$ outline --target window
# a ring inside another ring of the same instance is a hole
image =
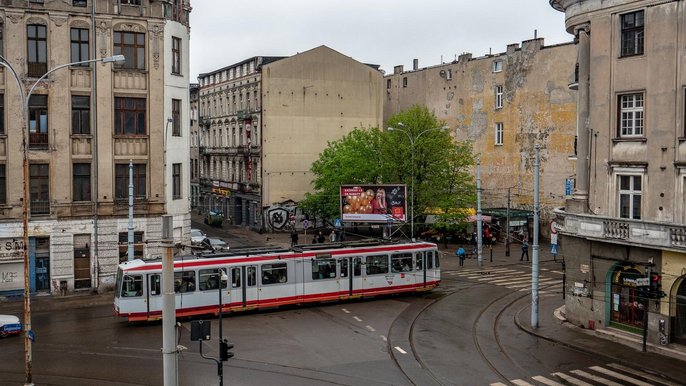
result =
[[[43,75],[47,72],[47,30],[45,25],[27,25],[27,40],[28,72],[28,76],[35,77],[39,77]]]
[[[194,292],[196,287],[195,275],[195,271],[183,271],[179,272],[174,272],[174,289],[175,293]]]
[[[90,163],[75,163],[73,166],[73,201],[91,201],[91,168]]]
[[[87,5],[87,0],[73,0],[73,6],[84,7],[88,6]]]
[[[641,202],[642,180],[642,176],[638,175],[619,175],[619,218],[636,219],[641,219]]]
[[[387,255],[375,255],[371,256],[366,256],[366,275],[384,274],[388,273],[388,259]]]
[[[72,134],[90,134],[90,96],[72,96],[71,100],[72,122]]]
[[[495,88],[495,109],[501,109],[503,106],[503,86],[498,84]]]
[[[172,193],[173,199],[182,199],[181,186],[181,163],[174,163],[172,166],[172,172],[173,182],[172,187],[173,191]]]
[[[415,267],[417,271],[422,271],[423,269],[423,253],[421,252],[416,252],[415,255],[415,262],[416,266]]]
[[[276,264],[266,264],[261,266],[262,276],[262,284],[266,285],[278,283],[287,283],[287,263],[278,263]]]
[[[115,164],[115,199],[128,199],[129,171],[129,164]],[[136,198],[146,198],[146,164],[133,164],[133,174],[134,196]]]
[[[336,269],[336,259],[316,259],[312,261],[312,280],[328,279],[337,278]]]
[[[147,133],[146,126],[146,99],[141,98],[115,97],[115,128],[114,126],[115,135],[144,135]]]
[[[619,95],[619,137],[639,137],[644,135],[644,97],[642,93],[635,94]]]
[[[131,259],[142,259],[144,254],[144,244],[143,240],[144,232],[135,231],[133,237],[134,255]],[[119,232],[118,236],[119,254],[119,263],[124,262],[128,260],[128,232]]]
[[[158,274],[154,274],[149,276],[149,294],[152,296],[161,295],[161,276]]]
[[[255,286],[257,282],[256,279],[256,274],[257,270],[255,266],[250,266],[248,267],[247,268],[247,286],[252,287],[250,286]]]
[[[643,54],[644,36],[644,11],[638,11],[632,13],[621,15],[621,57],[639,55]]]
[[[31,214],[49,214],[50,210],[49,199],[50,199],[49,190],[49,164],[30,164],[30,208]]]
[[[412,254],[410,253],[402,253],[398,254],[393,254],[391,257],[391,268],[393,273],[406,272],[411,272],[413,267]]]
[[[141,0],[120,0],[121,5],[122,4],[131,5],[141,5]]]
[[[129,69],[136,69],[145,70],[145,33],[114,31],[114,55],[125,54],[125,63],[116,65],[119,67]]]
[[[231,269],[231,287],[234,288],[241,288],[241,268],[236,267]]]
[[[89,30],[80,28],[71,28],[71,61],[76,62],[85,61],[90,59],[89,54]],[[88,66],[90,63],[82,63],[81,66]]]
[[[503,140],[504,132],[503,123],[499,122],[495,124],[495,136],[494,134],[495,142],[494,140],[495,145],[503,145]]]
[[[4,26],[1,22],[0,25],[0,55],[3,55],[4,51],[3,49],[4,47],[3,41],[4,43],[3,32],[3,28]]]
[[[219,290],[220,274],[220,269],[205,269],[203,270],[199,270],[198,274],[199,288],[200,291],[215,290]],[[222,288],[227,288],[227,280],[221,280]]]
[[[29,147],[33,149],[48,149],[48,104],[47,95],[32,95],[29,102]]]
[[[131,275],[125,274],[123,278],[121,293],[121,297],[135,297],[143,295],[143,280],[142,275]]]
[[[181,136],[181,100],[176,99],[172,99],[172,136]]]
[[[403,77],[403,88],[406,88],[408,85],[408,81],[407,77]]]
[[[386,86],[387,89],[391,89],[391,79],[387,79]]]
[[[171,69],[172,74],[181,74],[181,39],[176,37],[172,37],[172,71]]]
[[[0,94],[0,135],[1,135],[5,134],[4,121],[4,94]]]
[[[0,205],[6,204],[7,202],[6,189],[6,165],[4,164],[0,164]]]
[[[492,72],[494,73],[501,72],[502,70],[502,60],[494,60],[492,66]]]

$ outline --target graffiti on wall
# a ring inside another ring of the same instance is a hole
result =
[[[293,205],[277,205],[279,204],[268,207],[264,212],[265,222],[270,231],[280,231],[293,229],[290,222],[292,215],[295,220],[297,228],[299,221],[299,212],[297,207]]]

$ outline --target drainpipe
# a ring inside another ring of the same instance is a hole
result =
[[[93,112],[92,116],[93,156],[93,180],[92,184],[93,190],[93,198],[94,219],[93,223],[94,233],[94,239],[92,243],[94,247],[94,286],[96,290],[99,288],[99,266],[98,217],[98,204],[99,200],[98,179],[98,134],[97,91],[97,63],[93,63],[92,78],[91,82],[92,86],[91,93],[91,107]],[[97,30],[95,14],[96,12],[96,0],[91,3],[91,15],[93,51],[89,58],[95,59],[97,50]]]
[[[577,128],[578,128],[577,159],[576,171],[577,175],[577,182],[575,185],[575,190],[572,201],[576,201],[575,212],[582,213],[588,212],[589,193],[590,137],[590,40],[590,24],[585,24],[576,28],[576,33],[578,40],[579,84],[578,95]]]

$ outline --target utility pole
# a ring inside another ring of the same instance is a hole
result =
[[[534,175],[534,229],[532,253],[532,295],[531,318],[531,325],[535,330],[539,325],[538,315],[539,311],[539,294],[538,290],[539,262],[539,197],[539,152],[540,146],[536,143],[535,150]]]
[[[132,160],[130,160],[129,169],[128,201],[128,232],[127,257],[127,261],[132,261],[134,258],[134,228],[133,221],[134,195],[133,172],[133,165]]]
[[[507,199],[506,224],[506,241],[505,248],[506,246],[505,256],[510,256],[510,209],[511,201],[510,197],[511,191],[511,187],[508,187]]]
[[[481,198],[481,189],[480,166],[480,158],[478,158],[476,163],[477,167],[477,256],[478,266],[481,267],[483,266],[483,258],[482,254],[483,250],[482,227],[482,221]]]
[[[169,215],[162,215],[162,236],[165,247],[165,255],[162,266],[163,306],[163,346],[162,350],[163,356],[163,378],[164,386],[175,386],[178,384],[177,375],[177,352],[175,340],[176,333],[175,329],[176,323],[175,297],[173,281],[174,274],[173,247],[173,216]]]

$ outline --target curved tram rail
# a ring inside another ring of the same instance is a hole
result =
[[[343,300],[398,293],[428,291],[440,284],[440,262],[436,245],[428,242],[396,243],[376,241],[363,241],[346,243],[305,245],[287,249],[245,249],[222,253],[180,256],[174,259],[174,285],[177,317],[219,313],[218,291],[222,291],[222,310],[232,312],[315,302]],[[118,265],[114,304],[116,314],[131,321],[145,321],[162,319],[162,260],[135,260]]]

